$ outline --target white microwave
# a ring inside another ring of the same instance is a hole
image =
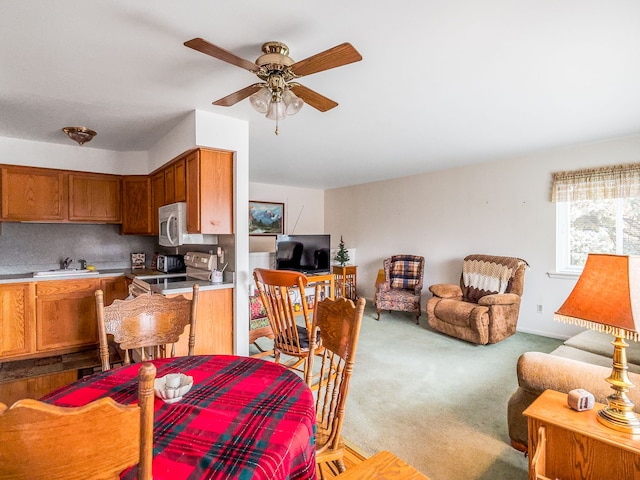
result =
[[[159,207],[159,243],[161,246],[172,247],[183,245],[200,245],[205,244],[210,245],[214,245],[218,243],[218,239],[217,235],[211,234],[193,234],[187,232],[186,223],[186,215],[187,211],[185,201],[167,205]]]

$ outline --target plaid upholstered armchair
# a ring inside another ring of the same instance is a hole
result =
[[[434,329],[451,336],[477,344],[496,343],[514,334],[516,330],[527,262],[519,258],[475,254],[465,257],[459,285],[451,284],[436,284],[428,288],[434,296],[427,303],[428,324]]]
[[[416,321],[418,325],[421,312],[420,303],[421,293],[423,286],[424,264],[424,257],[411,255],[395,255],[384,260],[383,264],[384,268],[385,280],[376,287],[375,301],[378,321],[382,310],[413,312],[416,316]]]

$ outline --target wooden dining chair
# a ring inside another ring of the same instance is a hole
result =
[[[138,374],[138,404],[122,405],[108,397],[99,399],[81,407],[61,407],[31,399],[18,400],[9,408],[0,402],[0,480],[50,480],[119,479],[121,472],[133,465],[138,464],[137,479],[152,480],[152,470],[154,409],[154,382],[156,371],[154,364],[146,363],[140,367]]]
[[[311,335],[309,362],[306,378],[306,382],[310,387],[318,385],[316,400],[316,463],[321,467],[325,465],[335,474],[346,471],[343,460],[345,449],[345,443],[341,436],[341,431],[345,415],[345,409],[349,388],[349,383],[352,373],[365,304],[365,298],[359,298],[355,304],[350,299],[340,298],[333,300],[328,298],[316,304],[311,332],[317,332]],[[316,342],[318,330],[321,334],[322,342],[322,353],[318,355]],[[320,383],[314,378],[319,375]],[[321,477],[324,469],[319,468]],[[316,360],[320,365],[315,365]]]
[[[198,297],[198,285],[194,283],[191,301],[183,296],[168,298],[161,294],[142,295],[130,300],[114,300],[111,305],[105,307],[103,290],[95,291],[99,342],[99,352],[103,372],[110,369],[108,334],[112,336],[116,345],[124,351],[124,365],[131,364],[132,349],[138,351],[142,361],[152,358],[163,358],[167,356],[167,345],[171,345],[170,357],[175,356],[175,344],[187,326],[189,326],[188,355],[194,355],[196,328],[196,313]]]
[[[281,363],[281,355],[283,354],[291,358],[281,364],[293,370],[303,372],[303,378],[306,378],[309,350],[309,332],[311,328],[311,319],[312,313],[307,301],[305,291],[308,281],[307,277],[299,272],[284,270],[272,270],[256,268],[254,272],[254,280],[267,314],[274,337],[274,358],[276,363]],[[319,296],[320,286],[316,285],[314,292],[315,299]]]

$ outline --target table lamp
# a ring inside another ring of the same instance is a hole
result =
[[[625,349],[628,345],[624,339],[638,341],[640,324],[640,256],[600,254],[589,254],[583,271],[570,295],[554,316],[556,320],[581,326],[613,335],[615,339],[612,343],[614,347],[612,373],[606,380],[615,392],[607,398],[607,406],[598,412],[597,419],[604,425],[616,430],[633,434],[640,434],[640,422],[633,411],[634,405],[627,395],[628,390],[634,386],[629,379],[626,353]]]

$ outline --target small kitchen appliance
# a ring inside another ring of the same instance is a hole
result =
[[[156,263],[156,269],[161,272],[168,273],[185,272],[185,266],[184,257],[181,255],[158,255]]]

